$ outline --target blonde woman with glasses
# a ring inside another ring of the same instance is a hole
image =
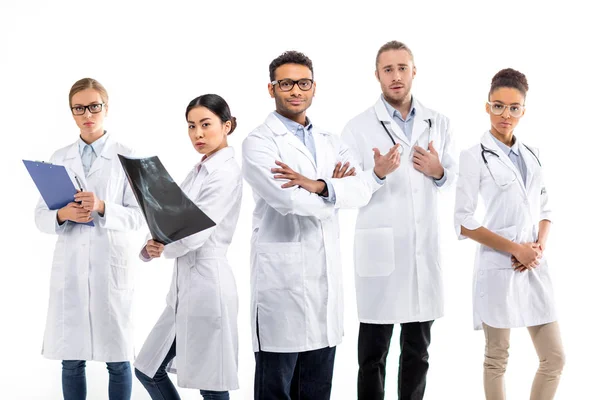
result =
[[[119,143],[103,129],[108,109],[108,95],[106,90],[96,79],[84,78],[74,83],[69,94],[70,109],[80,134],[75,142],[56,151],[50,159],[51,163],[65,166],[79,190],[71,203],[58,210],[50,210],[41,198],[35,212],[35,223],[42,232],[57,236],[52,266],[49,304],[42,353],[46,358],[62,360],[62,385],[64,400],[85,400],[87,391],[85,369],[87,360],[106,362],[109,375],[109,400],[126,400],[131,398],[132,375],[129,360],[133,359],[132,314],[133,279],[128,261],[127,231],[135,230],[142,226],[142,216],[119,162],[117,154],[131,155],[132,151]]]

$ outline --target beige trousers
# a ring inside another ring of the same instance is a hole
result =
[[[558,323],[554,322],[547,324],[530,327],[528,329],[539,358],[539,366],[533,382],[530,398],[532,400],[552,400],[557,389],[565,360]],[[484,369],[484,385],[486,400],[505,400],[504,375],[508,361],[508,353],[510,338],[510,329],[499,329],[483,324],[486,341]]]

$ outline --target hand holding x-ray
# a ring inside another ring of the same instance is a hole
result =
[[[146,249],[147,255],[151,258],[159,258],[164,250],[164,245],[161,243],[157,242],[152,239],[149,239],[146,245]]]
[[[163,244],[168,244],[212,227],[216,224],[191,200],[187,196],[173,180],[162,164],[158,157],[140,158],[132,158],[118,155],[136,199],[143,213],[154,241]]]

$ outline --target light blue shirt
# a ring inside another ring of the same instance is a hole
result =
[[[80,136],[79,141],[79,152],[82,162],[84,172],[87,178],[90,169],[97,157],[101,154],[105,144],[108,136],[104,130],[104,134],[97,140],[90,144],[85,143]]]
[[[411,108],[405,120],[402,116],[400,112],[393,107],[386,101],[382,94],[381,98],[390,116],[400,127],[409,141],[411,140],[412,133],[414,117],[416,113],[413,100],[411,97]]]
[[[414,105],[414,101],[411,96],[411,108],[407,116],[406,121],[402,116],[400,112],[393,107],[386,101],[382,94],[381,98],[390,116],[400,127],[409,141],[411,140],[413,127],[414,118],[416,113]],[[443,176],[439,180],[433,179],[435,184],[439,187],[443,186],[447,179],[447,176],[444,169]],[[381,183],[383,181],[377,180]]]
[[[519,172],[522,178],[524,186],[526,184],[527,168],[525,163],[520,153],[517,141],[515,136],[514,144],[510,147],[506,145],[500,141],[490,133],[490,134],[499,147],[509,158],[515,166]]]
[[[310,152],[316,165],[317,165],[316,148],[314,138],[312,131],[313,126],[307,116],[306,121],[306,126],[302,125],[283,116],[276,111],[275,114],[279,120],[283,123],[288,131],[294,134],[294,135]],[[328,197],[324,197],[325,200],[334,203],[336,199],[334,189],[328,177],[322,179],[326,182],[328,193]]]

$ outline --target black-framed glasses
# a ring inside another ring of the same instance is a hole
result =
[[[84,115],[87,109],[90,113],[95,114],[99,113],[103,110],[104,103],[94,103],[86,106],[80,105],[75,106],[71,108],[73,115]]]
[[[498,116],[503,114],[506,108],[509,107],[509,113],[512,117],[517,118],[521,117],[524,112],[525,106],[520,104],[516,104],[506,105],[502,103],[494,102],[489,102],[488,100],[487,104],[491,107],[490,108],[491,113]]]
[[[287,79],[275,80],[270,83],[274,86],[278,83],[280,90],[284,92],[291,91],[296,83],[299,89],[303,91],[307,91],[311,89],[313,85],[313,80],[308,78],[305,78],[297,80]]]

